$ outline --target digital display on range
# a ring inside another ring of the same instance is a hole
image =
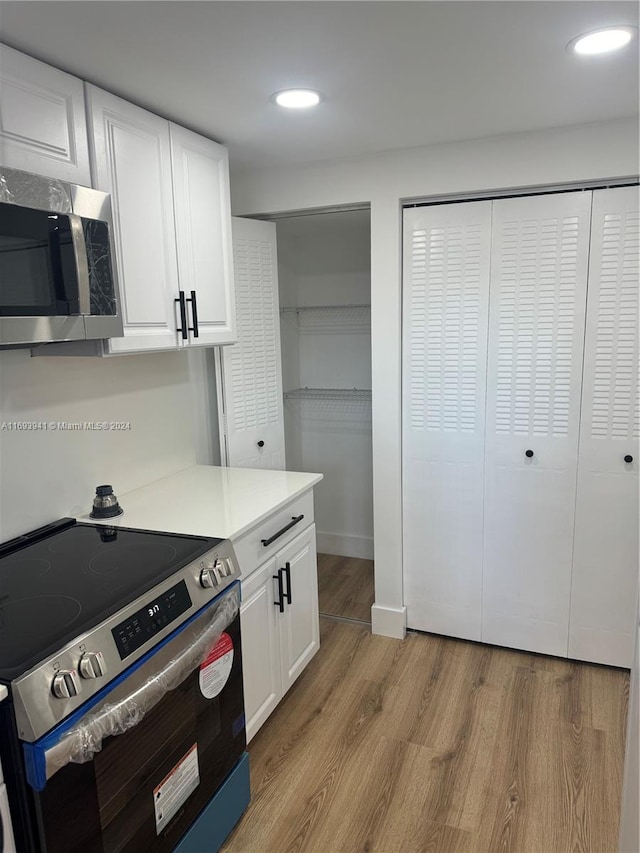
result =
[[[191,607],[192,604],[185,581],[181,581],[162,595],[150,602],[111,631],[121,659],[123,660]]]

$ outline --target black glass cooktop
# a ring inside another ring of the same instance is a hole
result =
[[[76,637],[98,624],[193,560],[216,546],[222,540],[77,523],[72,518],[63,520],[0,546],[0,681],[9,681],[26,671]]]

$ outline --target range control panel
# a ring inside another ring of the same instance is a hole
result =
[[[112,629],[112,634],[121,659],[123,660],[185,612],[193,605],[184,580],[157,598],[149,602],[126,620]]]

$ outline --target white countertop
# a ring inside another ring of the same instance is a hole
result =
[[[124,511],[123,515],[113,519],[95,520],[86,515],[77,520],[108,525],[184,534],[233,539],[237,538],[287,503],[311,488],[323,478],[323,474],[197,465],[120,495],[115,482],[114,490]]]

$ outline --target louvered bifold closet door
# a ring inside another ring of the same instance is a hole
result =
[[[232,223],[237,333],[237,344],[222,348],[222,401],[224,410],[222,438],[226,443],[227,465],[255,468],[280,469],[285,468],[283,404],[276,242],[276,226],[272,223],[233,217]]]
[[[574,525],[581,383],[589,241],[591,192],[581,192],[497,200],[493,204],[487,405],[482,639],[486,642],[566,657]]]
[[[575,538],[569,641],[569,657],[630,668],[633,662],[634,616],[638,577],[638,471],[640,467],[638,361],[639,194],[637,186],[594,191],[585,347]]]
[[[480,640],[483,506],[483,471],[491,201],[408,209],[404,211],[403,320],[403,555],[404,596],[409,627],[476,640]]]

